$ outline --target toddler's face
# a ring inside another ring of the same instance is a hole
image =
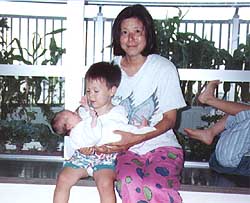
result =
[[[96,112],[100,115],[99,113],[101,112],[105,112],[106,110],[110,108],[111,100],[114,94],[113,88],[108,88],[106,84],[106,81],[102,80],[87,80],[86,83],[86,95],[90,106],[94,108]]]

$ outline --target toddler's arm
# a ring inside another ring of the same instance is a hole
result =
[[[92,128],[96,127],[97,123],[97,114],[95,110],[91,107],[90,107],[88,103],[86,95],[85,97],[84,95],[81,99],[80,103],[82,107],[84,107],[86,111],[89,111],[89,113],[92,118],[91,126]]]

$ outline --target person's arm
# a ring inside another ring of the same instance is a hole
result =
[[[131,147],[135,145],[140,143],[158,136],[162,134],[170,129],[174,128],[176,120],[177,112],[177,110],[171,110],[169,111],[164,113],[162,119],[159,123],[154,126],[157,129],[154,131],[139,135],[128,132],[121,131],[117,130],[113,132],[120,134],[122,138],[121,141],[112,143],[102,146],[96,148],[96,151],[103,153],[107,153],[120,152],[126,150]]]
[[[85,155],[90,155],[94,154],[95,149],[93,148],[95,147],[84,147],[79,149],[80,153],[84,154]]]

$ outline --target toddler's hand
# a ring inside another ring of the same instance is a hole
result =
[[[84,154],[85,155],[89,155],[94,154],[95,150],[94,147],[83,147],[85,148],[81,148],[79,149],[80,153]]]
[[[87,111],[91,109],[90,108],[88,104],[87,97],[86,96],[82,96],[80,103],[82,107],[84,107]]]

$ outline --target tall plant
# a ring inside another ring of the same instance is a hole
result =
[[[44,148],[51,151],[57,150],[57,143],[59,142],[60,138],[53,134],[48,126],[44,124],[34,124],[30,122],[35,119],[37,113],[28,111],[26,107],[32,99],[37,105],[42,91],[42,81],[46,81],[50,84],[49,95],[54,91],[53,85],[61,81],[57,78],[35,77],[37,78],[28,77],[0,76],[1,111],[0,132],[4,133],[0,140],[0,148],[4,151],[5,144],[9,142],[16,145],[17,151],[21,150],[24,143],[34,140],[40,141]],[[0,64],[13,64],[17,61],[27,65],[33,65],[41,63],[41,65],[56,65],[61,57],[65,53],[65,49],[58,46],[54,37],[57,33],[61,33],[66,29],[58,29],[46,34],[42,38],[38,33],[34,33],[32,41],[32,47],[30,50],[23,48],[20,39],[15,38],[8,43],[7,39],[4,37],[9,28],[7,24],[7,18],[2,18],[0,21],[0,29],[1,33],[0,40]],[[50,37],[49,49],[42,48],[42,43],[45,37]],[[15,121],[16,120],[6,121],[7,115],[11,115],[15,111],[15,119],[19,117],[23,120]],[[44,115],[50,115],[51,110],[43,105]],[[49,53],[47,57],[45,55]],[[47,117],[48,120],[51,119]]]
[[[221,65],[225,65],[225,59],[229,54],[225,49],[219,49],[214,46],[214,42],[201,38],[197,34],[189,32],[180,32],[179,30],[181,21],[183,17],[180,11],[179,15],[172,18],[168,18],[164,20],[156,20],[155,23],[156,27],[157,41],[160,54],[166,57],[170,60],[175,64],[177,68],[207,69],[217,69]],[[187,103],[191,105],[196,103],[194,103],[196,96],[193,91],[193,86],[196,81],[181,81],[181,87]],[[198,90],[197,94],[198,94],[202,88],[200,81],[198,84]]]
[[[0,40],[1,49],[0,52],[0,64],[13,64],[15,60],[28,65],[34,65],[41,62],[41,65],[56,65],[61,57],[65,53],[65,49],[58,46],[54,37],[57,33],[61,33],[66,29],[61,29],[55,30],[46,34],[42,38],[38,33],[34,33],[32,41],[32,47],[29,51],[27,48],[22,48],[21,42],[15,38],[8,44],[7,39],[4,38],[4,32],[7,32],[9,28],[7,24],[7,18],[2,18],[0,22],[0,27],[2,34]],[[7,114],[13,112],[16,108],[21,106],[25,107],[31,101],[37,103],[41,95],[42,91],[42,81],[47,81],[50,87],[48,91],[48,96],[53,95],[54,87],[59,83],[61,83],[61,80],[57,78],[37,77],[36,78],[30,77],[26,77],[0,76],[0,83],[1,105],[1,119],[6,119]],[[42,47],[42,42],[46,37],[50,37],[50,44],[48,49]],[[49,57],[46,59],[46,55],[49,51]]]
[[[229,55],[226,59],[225,68],[227,70],[242,70],[242,71],[246,70],[250,71],[250,35],[249,33],[246,40],[246,44],[240,44],[236,50],[234,50],[233,56]],[[250,102],[250,83],[248,82],[237,82],[235,86],[236,93],[235,96],[235,101],[242,100],[240,101],[246,102]],[[223,83],[224,87],[224,97],[226,97],[231,87],[231,86],[230,82]]]

